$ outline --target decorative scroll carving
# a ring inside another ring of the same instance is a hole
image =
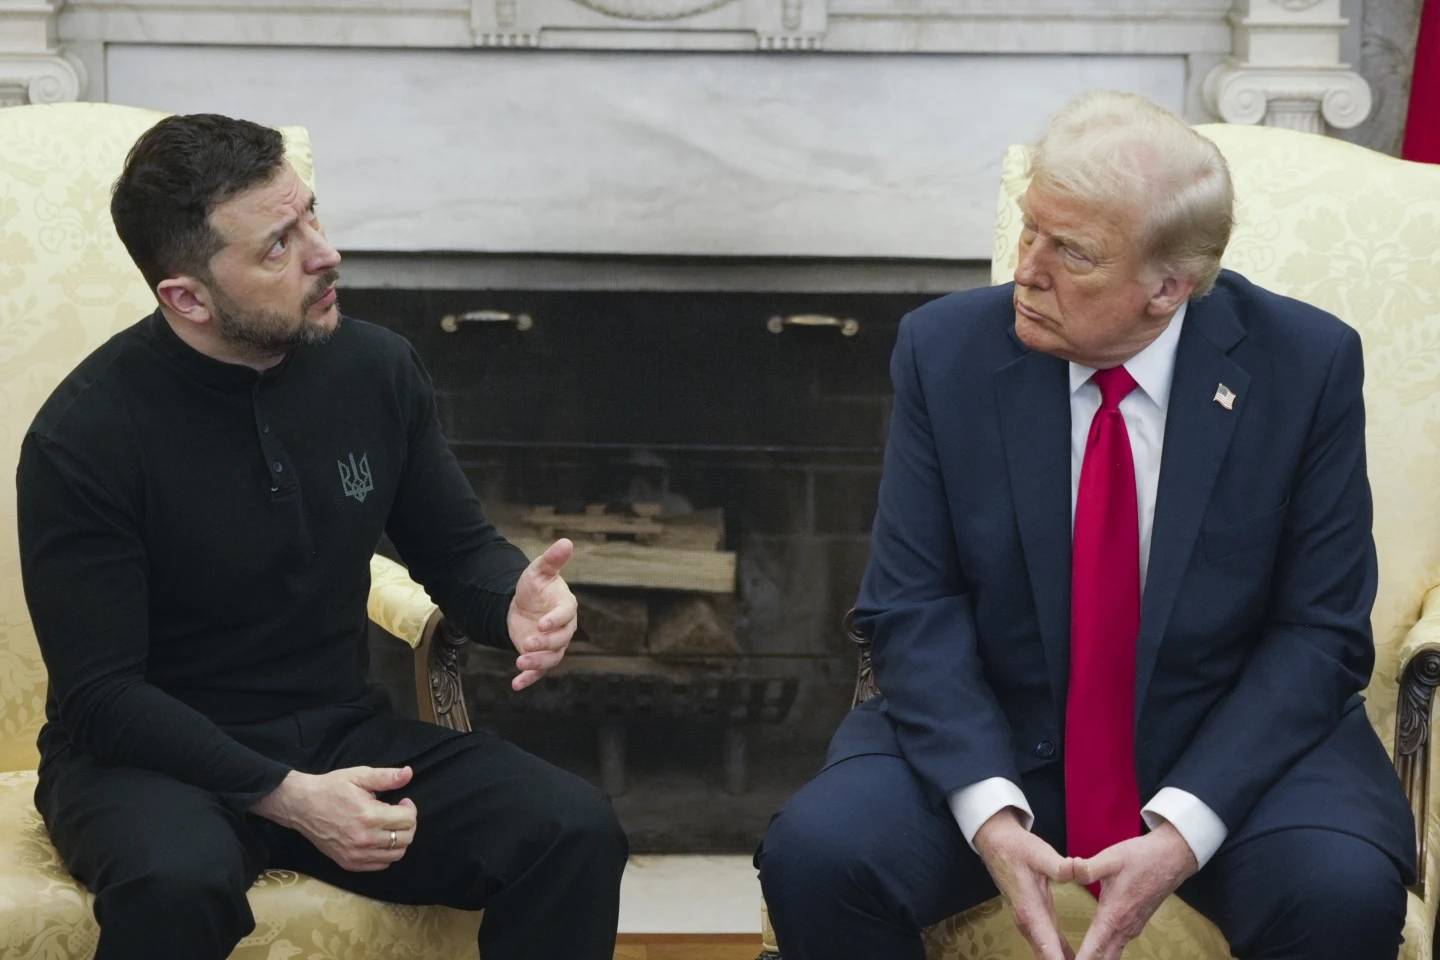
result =
[[[83,64],[65,54],[54,42],[57,3],[33,2],[11,5],[0,3],[0,107],[30,104],[44,104],[77,100],[85,88],[86,76]]]
[[[47,56],[17,56],[0,53],[0,105],[44,104],[77,100],[84,89],[86,80],[83,66],[61,55]]]
[[[471,31],[476,45],[486,47],[538,47],[641,50],[720,50],[807,51],[820,50],[827,27],[828,0],[765,0],[756,3],[737,0],[510,0],[471,0]]]
[[[854,620],[855,612],[853,608],[845,614],[842,622],[847,638],[856,645],[858,660],[856,685],[851,707],[857,706],[879,694],[879,689],[874,678],[871,654],[871,642],[857,627]]]
[[[1357,126],[1369,115],[1372,105],[1372,94],[1368,83],[1357,74],[1349,73],[1339,82],[1332,82],[1324,94],[1321,104],[1321,112],[1326,122],[1332,127],[1346,129]]]
[[[433,715],[432,722],[449,729],[468,732],[471,728],[460,671],[460,652],[468,643],[466,636],[438,615],[427,642],[417,649],[417,654],[427,653],[428,692]]]
[[[580,5],[608,16],[637,21],[671,21],[710,12],[734,2],[736,0],[572,0]]]
[[[1335,128],[1346,129],[1359,124],[1369,113],[1372,101],[1368,83],[1357,74],[1342,70],[1315,69],[1311,70],[1255,69],[1231,60],[1219,64],[1206,79],[1205,93],[1208,106],[1225,122],[1240,124],[1264,124],[1315,133],[1324,133],[1326,123]]]
[[[1351,128],[1365,119],[1371,108],[1371,92],[1365,80],[1338,61],[1339,37],[1347,22],[1340,14],[1339,0],[1238,0],[1232,19],[1234,50],[1244,51],[1244,58],[1230,57],[1216,65],[1205,78],[1203,92],[1207,106],[1216,116],[1229,123],[1266,125],[1324,134],[1326,127]]]
[[[1423,865],[1425,861],[1431,744],[1431,714],[1435,690],[1440,684],[1440,647],[1426,647],[1413,656],[1404,668],[1400,681],[1395,743],[1395,765],[1411,808],[1416,827],[1417,861],[1423,866],[1414,889],[1423,898],[1425,894]]]

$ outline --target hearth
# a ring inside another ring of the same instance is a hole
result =
[[[431,371],[451,446],[498,526],[531,553],[559,534],[577,540],[572,583],[582,603],[581,630],[563,669],[520,695],[509,690],[513,656],[472,648],[465,668],[474,721],[594,780],[611,794],[637,850],[749,850],[780,802],[814,772],[854,687],[854,653],[840,626],[864,571],[889,409],[888,361],[900,317],[929,294],[539,290],[465,291],[353,290],[342,296],[346,313],[386,325],[411,339]]]

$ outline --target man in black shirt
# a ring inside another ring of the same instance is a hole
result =
[[[574,548],[562,539],[531,564],[489,524],[440,432],[430,381],[410,345],[389,331],[339,315],[335,288],[339,255],[326,239],[310,192],[285,160],[279,133],[244,121],[200,114],[165,119],[138,140],[115,187],[111,210],[118,232],[159,300],[159,310],[105,343],[63,380],[24,438],[17,480],[23,584],[50,681],[36,803],[68,868],[95,893],[100,958],[223,958],[254,925],[245,893],[262,868],[284,866],[381,900],[487,910],[478,940],[486,960],[611,957],[627,843],[606,800],[585,782],[487,734],[462,734],[397,716],[365,676],[369,558],[384,533],[445,613],[482,644],[517,648],[517,691],[560,662],[575,628],[576,602],[559,573]]]

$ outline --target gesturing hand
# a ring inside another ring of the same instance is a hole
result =
[[[1138,936],[1161,903],[1198,869],[1198,864],[1187,842],[1171,824],[1167,822],[1148,834],[1118,843],[1087,859],[1074,860],[1074,881],[1083,884],[1102,883],[1099,905],[1077,956],[1077,960],[1119,960],[1126,944]]]
[[[1074,954],[1059,932],[1049,881],[1068,882],[1073,879],[1073,860],[1060,855],[1045,841],[1024,828],[1014,808],[1007,807],[994,815],[981,826],[974,836],[974,845],[1006,903],[1010,906],[1017,927],[1039,960],[1073,960]]]
[[[520,672],[512,681],[512,689],[520,691],[532,684],[561,661],[576,629],[577,602],[559,572],[573,555],[574,547],[569,539],[558,540],[528,566],[519,579],[507,618],[508,634],[519,655],[515,663]]]
[[[403,788],[412,778],[411,768],[352,767],[317,776],[292,770],[276,789],[253,805],[252,812],[298,832],[345,870],[359,872],[380,871],[402,858],[415,837],[418,810],[408,797],[392,805],[377,799],[375,793]]]

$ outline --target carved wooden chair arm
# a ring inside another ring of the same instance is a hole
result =
[[[845,615],[842,622],[846,637],[856,646],[858,663],[856,683],[851,708],[862,704],[880,693],[874,677],[871,653],[871,641],[858,627],[855,622],[855,609],[851,608]]]
[[[471,728],[460,673],[460,650],[468,642],[464,634],[449,624],[423,588],[411,578],[403,566],[380,555],[371,558],[371,588],[368,600],[368,617],[386,632],[413,648],[418,714],[420,719],[451,729],[469,732]]]
[[[1440,585],[1429,590],[1422,603],[1421,616],[1403,641],[1401,650],[1394,761],[1415,820],[1418,876],[1414,891],[1423,898],[1429,866],[1427,859],[1430,794],[1431,721],[1434,692],[1440,681]]]
[[[421,640],[414,650],[415,680],[419,719],[456,731],[471,732],[471,727],[460,669],[460,652],[469,642],[467,636],[451,625],[437,609],[427,621]]]

